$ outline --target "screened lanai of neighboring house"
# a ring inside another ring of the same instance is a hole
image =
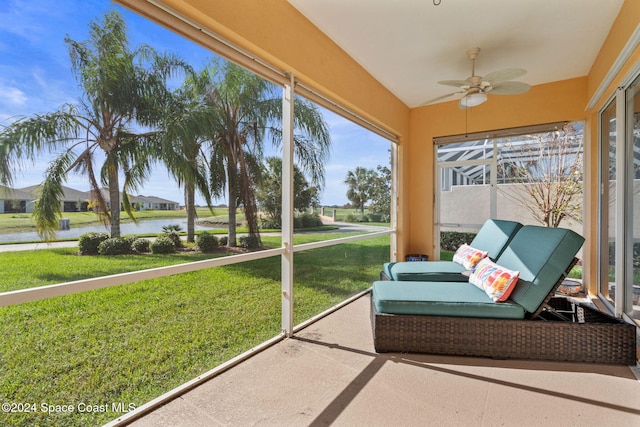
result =
[[[577,122],[569,124],[556,124],[543,127],[554,129],[549,131],[542,131],[521,134],[530,128],[515,130],[519,134],[510,136],[508,130],[491,135],[468,135],[440,138],[436,139],[437,162],[452,164],[457,163],[461,166],[449,169],[447,175],[441,177],[441,189],[449,188],[453,185],[490,184],[490,165],[495,161],[497,168],[496,183],[501,184],[516,182],[542,180],[544,169],[537,166],[541,163],[553,168],[558,178],[565,177],[573,172],[571,166],[578,162],[581,167],[583,148],[583,123]],[[549,161],[557,161],[558,165],[548,165]]]

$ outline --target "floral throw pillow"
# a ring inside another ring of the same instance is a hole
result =
[[[453,257],[453,261],[457,263],[462,265],[465,269],[470,270],[474,268],[480,260],[484,259],[488,254],[488,252],[479,250],[472,247],[466,244],[463,244],[458,248]]]
[[[510,270],[493,263],[490,259],[486,258],[479,262],[472,274],[470,275],[469,282],[484,290],[487,295],[495,302],[503,302],[507,300],[517,283],[519,276],[519,271]]]

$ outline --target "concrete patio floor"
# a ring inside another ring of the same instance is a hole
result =
[[[495,360],[480,358],[450,357],[409,354],[378,354],[374,352],[369,319],[369,296],[367,295],[300,331],[295,338],[284,340],[135,421],[133,426],[290,426],[519,426],[640,426],[640,384],[637,367],[563,363]]]

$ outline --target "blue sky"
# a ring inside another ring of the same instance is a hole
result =
[[[71,72],[70,63],[64,39],[67,34],[72,40],[83,41],[88,39],[88,25],[90,21],[101,18],[108,11],[114,8],[120,12],[127,22],[130,46],[145,44],[151,45],[158,50],[177,53],[197,69],[202,68],[214,54],[107,0],[1,0],[0,5],[0,124],[6,125],[16,117],[55,111],[61,104],[74,102],[80,97],[76,82]],[[375,169],[377,165],[388,164],[390,142],[330,112],[322,110],[330,127],[333,141],[331,158],[326,167],[326,184],[320,200],[324,205],[347,204],[346,187],[343,183],[348,171],[358,166]],[[182,191],[168,176],[163,167],[157,167],[150,179],[137,194],[154,195],[183,203]],[[19,188],[40,183],[47,166],[47,157],[34,164],[30,164],[16,174],[15,187]],[[82,176],[70,175],[66,185],[82,190],[88,190],[88,184]]]

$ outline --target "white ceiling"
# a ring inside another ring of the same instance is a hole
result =
[[[455,91],[453,87],[436,84],[441,80],[463,80],[471,75],[471,64],[465,52],[474,46],[482,49],[476,61],[476,75],[483,75],[505,68],[524,68],[529,72],[518,80],[534,85],[587,75],[610,28],[622,5],[623,0],[443,0],[436,6],[437,0],[289,0],[289,2],[373,75],[377,79],[410,107],[418,106],[431,99]],[[441,101],[455,100],[458,96]]]

